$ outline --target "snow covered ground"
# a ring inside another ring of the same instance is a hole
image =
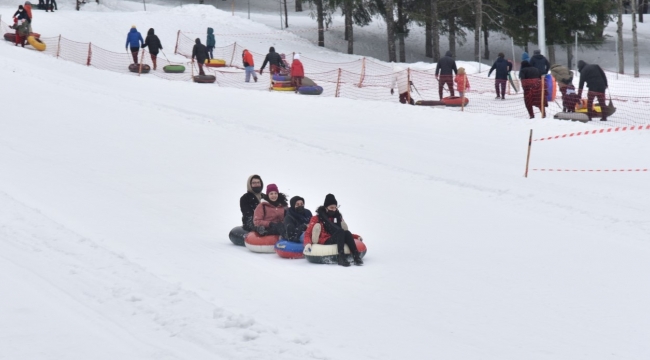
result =
[[[535,138],[598,128],[588,125],[410,107],[394,103],[267,93],[119,74],[93,69],[4,44],[0,48],[2,115],[0,123],[0,359],[432,359],[648,359],[650,289],[644,285],[650,275],[650,206],[648,202],[648,172],[614,173],[564,173],[532,172],[526,180],[523,175],[529,129],[534,129]],[[287,194],[305,196],[308,209],[315,209],[329,192],[334,193],[351,228],[365,238],[369,251],[363,267],[320,266],[253,253],[231,244],[226,233],[241,221],[237,202],[251,173],[257,173]],[[66,10],[36,17],[42,33],[52,32],[120,51],[126,32],[137,16],[140,30],[155,26],[166,47],[179,28],[200,30],[209,22],[190,7],[137,13],[106,9],[94,12]],[[608,133],[533,143],[531,168],[592,169],[648,168],[650,130]],[[300,40],[276,40],[280,45],[318,51]],[[3,18],[14,12],[2,7]]]

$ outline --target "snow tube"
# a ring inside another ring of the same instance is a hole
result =
[[[150,70],[151,69],[149,65],[145,64],[142,64],[141,72],[140,69],[140,64],[130,64],[128,68],[129,70],[130,71],[136,73],[140,72],[143,73],[148,73]]]
[[[581,101],[577,104],[575,109],[576,113],[578,113],[587,114],[587,110],[588,100],[586,99],[581,99]],[[595,112],[594,118],[595,117],[599,118],[602,117],[602,110],[600,106],[601,105],[595,105],[595,103],[592,105]],[[606,109],[608,117],[614,114],[616,110],[616,107],[607,105]]]
[[[295,91],[295,87],[273,87],[272,90],[277,91]]]
[[[275,251],[279,256],[283,258],[294,259],[299,259],[304,257],[303,253],[304,249],[304,243],[303,245],[304,237],[304,232],[299,239],[301,240],[299,243],[290,241],[281,237],[275,245]]]
[[[193,81],[197,83],[213,83],[216,81],[216,77],[213,75],[197,75],[193,77]]]
[[[272,80],[275,81],[283,81],[290,82],[291,80],[291,76],[282,75],[276,74],[275,73],[272,77]]]
[[[323,264],[337,264],[337,260],[338,252],[336,244],[330,245],[313,244],[310,246],[306,246],[303,252],[304,255],[307,260],[312,263]],[[367,249],[364,243],[360,239],[359,235],[353,235],[354,237],[356,246],[359,251],[362,258],[366,255]],[[349,248],[345,244],[344,251],[348,256],[348,260],[352,262],[352,257]]]
[[[274,82],[273,85],[274,88],[284,88],[293,87],[293,84],[290,82]]]
[[[185,66],[181,65],[168,65],[163,67],[163,71],[166,73],[183,73],[185,70]]]
[[[444,102],[442,101],[424,100],[419,100],[415,102],[415,105],[422,106],[446,106]]]
[[[463,99],[463,98],[456,96],[450,96],[442,99],[442,102],[447,106],[454,107],[458,107],[462,105]],[[467,106],[469,100],[466,96],[464,99],[464,106]]]
[[[545,77],[546,90],[546,95],[547,101],[554,101],[556,97],[557,84],[555,79],[551,74],[547,74]]]
[[[28,36],[27,38],[27,42],[38,51],[44,51],[46,48],[46,44],[41,41],[40,39],[33,36]]]
[[[221,59],[206,59],[205,64],[205,66],[210,67],[225,67],[226,65],[226,61]]]
[[[250,251],[258,253],[275,253],[274,245],[279,241],[279,235],[274,235],[260,236],[256,231],[252,231],[248,233],[245,239],[245,245]]]
[[[563,120],[578,121],[587,123],[589,120],[588,116],[584,113],[577,113],[559,112],[554,115],[554,119]]]
[[[14,33],[6,33],[4,34],[4,38],[7,42],[8,41],[15,43],[16,39],[16,34]],[[30,33],[29,37],[30,36],[32,36],[36,38],[40,38],[40,34],[36,33]]]
[[[230,239],[232,243],[238,246],[245,246],[245,240],[249,232],[246,230],[241,226],[237,226],[232,229],[229,234],[229,239]]]
[[[305,76],[301,81],[301,86],[317,86],[317,85],[314,81],[309,78]]]
[[[302,86],[298,88],[298,93],[305,95],[321,95],[323,92],[323,88],[319,86]]]

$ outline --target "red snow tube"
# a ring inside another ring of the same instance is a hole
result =
[[[447,106],[454,107],[458,107],[462,105],[463,99],[463,98],[456,96],[450,96],[442,99],[442,102]],[[464,99],[464,106],[467,106],[469,100],[466,96]]]
[[[16,34],[14,33],[5,33],[4,35],[4,39],[7,41],[14,42],[15,44],[16,38]],[[32,36],[35,38],[40,38],[40,34],[36,33],[30,33],[29,37],[30,36]]]
[[[276,253],[274,248],[279,239],[279,235],[274,235],[260,236],[256,231],[250,231],[246,237],[245,241],[245,245],[250,251],[260,253]]]

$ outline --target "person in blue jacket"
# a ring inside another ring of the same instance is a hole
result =
[[[497,58],[493,65],[488,73],[488,77],[490,77],[491,73],[496,70],[495,85],[496,95],[496,99],[504,100],[505,98],[506,85],[508,80],[508,75],[512,69],[513,66],[511,62],[506,60],[504,53],[499,53]]]
[[[216,45],[216,42],[213,28],[209,27],[208,26],[207,33],[206,46],[209,57],[207,58],[212,59],[213,59],[213,51]]]
[[[138,55],[140,47],[144,45],[144,41],[142,36],[137,30],[135,25],[133,25],[128,33],[125,48],[130,48],[133,58],[134,64],[138,65]]]

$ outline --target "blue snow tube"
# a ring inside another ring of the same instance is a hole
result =
[[[275,251],[280,257],[284,258],[295,259],[304,258],[303,252],[304,250],[304,232],[300,238],[300,242],[293,242],[281,237],[275,245]]]
[[[291,76],[287,75],[283,75],[275,74],[272,77],[273,81],[291,81]]]
[[[323,92],[323,88],[320,86],[302,86],[298,89],[298,93],[305,95],[321,95]]]

